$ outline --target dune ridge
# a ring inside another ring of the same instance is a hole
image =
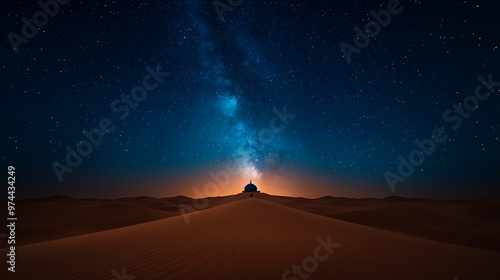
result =
[[[446,279],[458,275],[462,279],[499,279],[500,254],[477,249],[438,242],[373,228],[302,211],[262,199],[260,194],[253,198],[238,195],[236,200],[222,205],[201,211],[188,226],[180,215],[150,222],[74,237],[18,247],[18,266],[17,279],[112,279],[111,270],[119,272],[125,267],[127,274],[141,279],[281,279],[284,272],[295,264],[300,265],[304,259],[311,256],[318,245],[317,237],[325,239],[330,235],[333,242],[341,244],[324,262],[319,262],[317,270],[311,273],[311,279]]]
[[[466,199],[438,200],[422,198],[406,198],[393,196],[382,199],[367,198],[363,199],[332,197],[313,199],[273,196],[261,193],[259,198],[297,209],[329,217],[372,227],[448,243],[467,246],[496,252],[500,252],[500,217],[500,196],[478,199]],[[133,225],[179,215],[179,206],[183,204],[193,207],[193,198],[179,196],[167,198],[156,198],[144,196],[115,199],[77,199],[65,196],[54,196],[49,198],[19,200],[18,205],[19,212],[24,221],[18,225],[19,245],[23,245],[81,235]],[[233,196],[205,198],[209,203],[201,210],[212,208],[242,199],[243,195],[231,195]],[[0,248],[5,248],[8,243],[2,242]]]

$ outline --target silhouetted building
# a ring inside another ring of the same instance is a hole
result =
[[[245,186],[243,193],[251,193],[255,192],[256,193],[260,193],[260,191],[258,191],[256,186],[254,184],[253,185],[251,180],[250,179],[250,183]]]

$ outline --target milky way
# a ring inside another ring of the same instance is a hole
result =
[[[211,1],[186,1],[182,2],[148,1],[144,3],[69,1],[32,38],[13,49],[8,37],[2,42],[2,92],[6,93],[2,111],[2,161],[18,167],[21,182],[28,186],[19,195],[32,196],[59,193],[81,195],[118,192],[125,181],[129,193],[190,195],[190,188],[177,189],[182,183],[197,184],[210,180],[209,172],[218,172],[229,163],[242,167],[241,177],[254,179],[259,184],[298,195],[336,195],[377,196],[398,195],[447,197],[488,195],[496,192],[500,162],[499,96],[497,90],[462,122],[459,130],[451,130],[442,114],[475,92],[479,76],[500,80],[498,3],[494,1],[458,1],[454,4],[429,1],[399,1],[402,8],[367,44],[356,44],[355,39],[383,13],[390,1],[246,1],[224,13],[222,21]],[[74,148],[85,139],[83,132],[98,128],[102,118],[107,118],[116,126],[88,156],[59,182],[51,164],[55,161],[66,164],[67,146]],[[408,176],[390,188],[384,175],[387,171],[400,176],[401,156],[407,158],[416,148],[415,141],[428,139],[436,127],[445,130],[448,138]],[[147,68],[170,73],[123,120],[109,105],[128,94],[149,74]],[[2,32],[22,35],[23,16],[30,20],[40,8],[35,1],[4,4]],[[346,60],[342,42],[359,49]],[[196,176],[196,182],[185,180]],[[234,184],[244,183],[235,179]]]

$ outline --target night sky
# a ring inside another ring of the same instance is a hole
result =
[[[230,1],[235,5],[219,16],[212,1],[70,1],[48,16],[45,23],[32,38],[22,38],[23,16],[33,22],[33,15],[42,9],[35,0],[1,3],[1,90],[4,97],[1,103],[1,158],[3,167],[16,166],[17,196],[32,197],[61,194],[79,197],[170,196],[209,196],[203,191],[206,184],[217,181],[210,174],[226,174],[228,163],[239,168],[227,178],[227,186],[210,194],[225,195],[241,192],[250,177],[262,192],[281,195],[316,197],[327,195],[357,197],[411,196],[445,198],[499,195],[500,163],[500,66],[500,4],[496,1],[401,1],[399,5],[394,1]],[[75,152],[80,143],[81,152],[90,153],[72,168],[67,162],[67,147]],[[367,24],[373,37],[354,41],[357,31],[364,32]],[[401,156],[407,164],[405,177],[398,170]],[[418,148],[415,139],[428,144],[421,152],[410,153]],[[379,24],[370,13],[373,9],[385,22]],[[381,9],[394,11],[389,22]],[[19,41],[15,49],[10,41],[13,33]],[[346,57],[342,50],[348,43],[352,52]],[[83,134],[93,132],[95,145]],[[441,134],[429,145],[433,133]],[[222,0],[219,9],[230,4]],[[41,16],[36,23],[43,24]]]

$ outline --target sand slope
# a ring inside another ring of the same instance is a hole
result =
[[[429,239],[491,251],[500,252],[500,217],[500,198],[439,200],[415,198],[390,197],[383,199],[367,198],[363,199],[328,197],[313,199],[274,196],[260,193],[259,198],[304,211],[359,224]],[[98,232],[179,215],[181,205],[189,206],[193,211],[193,199],[182,196],[163,198],[156,198],[144,196],[115,199],[79,199],[63,196],[54,196],[49,198],[18,200],[18,212],[23,221],[17,225],[18,245],[23,245]],[[194,201],[206,209],[243,199],[242,194],[223,197],[212,197]],[[5,248],[8,244],[2,241],[0,248]],[[0,218],[5,216],[0,212]]]
[[[113,279],[112,269],[120,273],[125,266],[127,275],[134,276],[136,280],[147,279],[281,279],[284,272],[294,264],[300,265],[306,257],[313,257],[318,244],[317,238],[326,239],[331,234],[331,241],[340,244],[326,260],[318,263],[317,271],[312,272],[309,279],[452,279],[456,276],[460,279],[500,279],[500,254],[471,248],[432,241],[354,224],[297,210],[257,198],[248,198],[238,194],[236,201],[217,207],[201,211],[199,215],[191,216],[191,223],[187,226],[181,215],[137,225],[75,237],[18,247],[17,254],[17,271],[14,279]]]
[[[103,231],[142,223],[179,215],[179,204],[193,205],[193,199],[183,196],[164,198],[156,198],[145,196],[114,199],[77,199],[66,196],[53,196],[48,198],[28,199],[16,201],[19,219],[23,221],[17,225],[18,245],[24,245]],[[205,208],[211,208],[240,199],[234,196],[222,197],[207,198],[210,202]],[[5,248],[8,244],[2,241],[0,248]],[[4,213],[0,213],[0,218],[4,218]]]
[[[363,199],[327,197],[315,199],[298,198],[262,195],[263,199],[301,210],[355,223],[429,239],[492,251],[500,252],[500,197],[493,197],[481,199],[464,199],[440,200],[417,198],[389,197],[382,199],[367,198]]]

